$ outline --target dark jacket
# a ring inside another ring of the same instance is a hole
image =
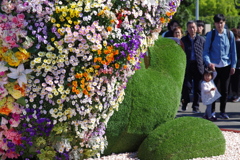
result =
[[[197,63],[198,69],[201,74],[203,74],[204,70],[203,57],[203,52],[205,40],[204,38],[198,35],[197,34],[194,40],[194,48],[195,56]],[[183,39],[181,39],[184,44],[184,48],[186,55],[187,60],[187,64],[186,69],[188,69],[191,59],[191,55],[192,45],[191,41],[188,35],[185,36],[181,38]]]
[[[174,31],[170,30],[167,32],[166,33],[164,36],[165,37],[175,37],[173,36],[173,32]]]
[[[236,45],[237,57],[237,63],[236,68],[239,69],[240,67],[240,41],[238,41],[240,40],[236,41]]]

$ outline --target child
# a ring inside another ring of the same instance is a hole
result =
[[[203,76],[203,80],[201,84],[201,93],[202,103],[207,106],[205,112],[204,118],[213,121],[218,119],[214,116],[212,116],[212,103],[217,100],[221,96],[216,87],[213,80],[214,80],[217,74],[217,73],[214,69],[214,71],[207,69],[205,69]]]

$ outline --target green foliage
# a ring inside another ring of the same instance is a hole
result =
[[[225,140],[223,135],[220,129],[213,123],[207,120],[201,118],[191,117],[185,116],[187,117],[182,117],[168,122],[160,126],[151,133],[149,135],[144,141],[139,148],[138,153],[138,157],[142,160],[177,160],[190,159],[200,157],[207,157],[220,155],[224,154],[225,150]]]
[[[186,62],[185,59],[185,55],[181,47],[174,42],[173,40],[165,38],[161,38],[156,41],[154,46],[149,48],[150,62],[150,66],[146,69],[143,64],[141,69],[137,71],[129,82],[127,86],[125,98],[123,102],[119,107],[119,111],[114,113],[114,115],[110,118],[106,132],[107,139],[109,144],[107,150],[105,150],[105,156],[112,153],[129,152],[136,151],[146,136],[159,125],[175,118],[179,105],[184,74]]]
[[[199,19],[204,21],[209,24],[211,24],[212,28],[214,28],[213,21],[213,16],[216,14],[220,13],[225,15],[227,20],[226,23],[229,28],[237,28],[240,24],[240,19],[239,17],[240,13],[240,9],[236,9],[235,7],[234,0],[229,1],[221,0],[199,0]],[[173,17],[173,19],[175,19],[179,21],[184,31],[185,29],[186,31],[186,25],[187,21],[191,20],[195,20],[196,1],[194,0],[190,0],[184,1],[186,0],[182,1],[179,8],[178,8],[177,12]],[[238,0],[237,2],[239,4],[240,4]]]
[[[51,160],[55,157],[56,153],[56,150],[55,152],[54,148],[48,146],[45,148],[40,150],[41,153],[36,156],[40,159],[38,160]]]

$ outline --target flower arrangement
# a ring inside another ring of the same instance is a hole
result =
[[[0,155],[1,159],[22,157],[27,158],[37,158],[42,160],[53,159],[83,159],[89,157],[99,157],[108,143],[104,133],[109,119],[124,98],[124,91],[128,80],[140,66],[141,59],[145,55],[147,47],[153,44],[159,33],[161,26],[167,24],[180,4],[180,0],[163,0],[153,1],[135,0],[131,1],[119,0],[115,1],[110,0],[2,0],[0,14],[0,143]]]

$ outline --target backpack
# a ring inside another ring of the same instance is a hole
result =
[[[215,36],[215,30],[213,28],[212,32],[211,41],[209,50],[211,50],[212,44],[214,40]],[[230,30],[228,28],[227,31],[227,35],[230,43],[231,39]]]

